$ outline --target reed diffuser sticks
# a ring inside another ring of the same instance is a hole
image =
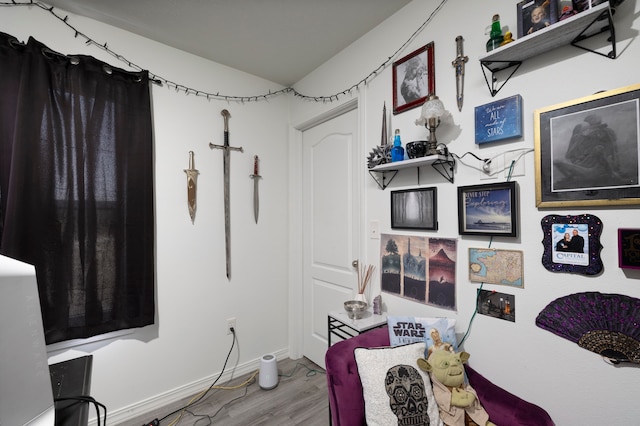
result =
[[[361,267],[357,266],[358,278],[358,293],[363,295],[365,291],[368,284],[371,279],[374,269],[374,265],[366,265],[366,271],[364,265]]]

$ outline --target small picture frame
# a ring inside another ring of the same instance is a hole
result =
[[[536,206],[540,208],[556,207],[634,205],[640,205],[640,84],[635,84],[536,110],[534,116],[535,176],[536,188]]]
[[[587,275],[595,275],[601,272],[603,268],[603,264],[600,258],[601,244],[599,239],[602,231],[602,223],[598,217],[590,214],[574,215],[547,215],[542,219],[541,224],[544,236],[542,241],[544,248],[542,263],[545,268],[552,272],[566,272]]]
[[[391,229],[397,229],[432,230],[438,230],[437,213],[437,187],[425,188],[401,190],[391,192]]]
[[[518,38],[525,37],[552,25],[558,21],[558,0],[524,0],[517,3],[517,18]]]
[[[618,243],[619,267],[625,269],[640,269],[640,229],[636,228],[618,228]]]
[[[475,107],[475,143],[480,144],[522,137],[522,98],[519,94],[510,97],[479,106]]]
[[[397,61],[393,63],[392,69],[393,83],[393,115],[397,114],[422,105],[429,95],[435,94],[434,42],[431,42],[426,45],[405,56]]]
[[[520,288],[524,288],[523,250],[511,250],[488,248],[469,248],[469,281],[474,282],[481,282],[490,284],[505,285]]]
[[[518,204],[517,185],[515,181],[507,181],[509,182],[458,187],[458,215],[459,235],[475,235],[496,236],[517,237],[518,221]]]

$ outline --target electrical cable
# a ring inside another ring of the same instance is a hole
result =
[[[175,414],[180,412],[180,416],[169,424],[172,425],[176,423],[180,418],[185,410],[199,402],[206,395],[213,389],[215,385],[224,373],[229,359],[235,345],[236,341],[236,334],[234,328],[230,328],[233,336],[232,344],[228,353],[225,360],[222,370],[218,376],[214,381],[209,387],[209,388],[194,397],[187,405],[172,412],[159,419],[157,423],[160,423],[169,417]]]
[[[74,396],[72,397],[65,397],[55,398],[53,402],[64,401],[71,401],[84,402],[89,403],[94,405],[96,411],[97,419],[97,425],[101,426],[100,415],[100,408],[104,409],[104,420],[103,424],[106,426],[107,418],[107,409],[105,405],[99,402],[94,398],[90,396]]]
[[[295,373],[298,369],[299,367],[303,367],[307,369],[308,370],[305,376],[310,377],[314,376],[319,373],[322,374],[326,374],[326,372],[319,370],[313,369],[306,365],[301,363],[297,363],[294,369],[289,375],[283,374],[279,374],[279,376],[289,378],[295,375]]]

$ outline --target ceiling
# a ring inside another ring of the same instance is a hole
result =
[[[114,26],[288,87],[298,81],[410,2],[412,0],[109,0],[45,0],[52,6]],[[90,29],[78,28],[90,37]]]

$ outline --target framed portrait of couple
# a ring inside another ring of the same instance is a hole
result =
[[[590,214],[584,214],[575,216],[547,215],[542,219],[541,224],[544,235],[543,240],[544,250],[542,262],[546,269],[553,272],[563,272],[578,273],[586,275],[594,275],[600,273],[604,267],[600,258],[601,244],[599,240],[602,228],[602,223],[598,217]]]

